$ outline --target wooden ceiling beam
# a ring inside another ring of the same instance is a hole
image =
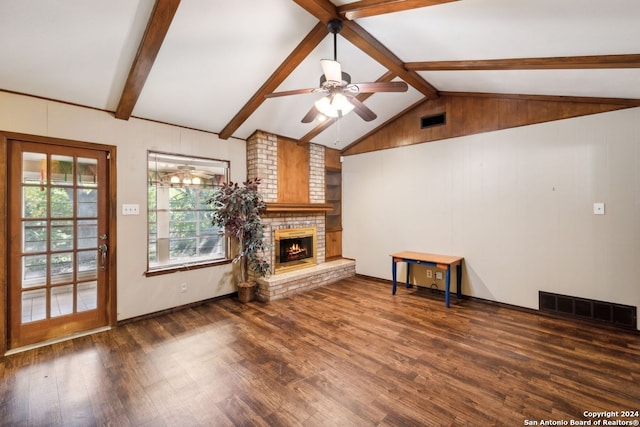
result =
[[[344,26],[340,34],[371,57],[377,61],[428,98],[438,98],[438,90],[435,88],[414,71],[406,69],[403,62],[392,52],[354,21],[345,21]]]
[[[369,136],[373,135],[391,123],[402,118],[406,114],[418,106],[426,102],[429,102],[428,99],[422,99],[409,106],[386,121],[380,125],[355,140],[342,149],[340,150],[341,154],[348,153],[349,150],[358,145],[363,141],[367,139]]]
[[[333,119],[331,120],[326,120],[320,123],[312,130],[298,140],[298,144],[307,144],[311,142],[311,140],[321,133],[337,121]],[[396,76],[393,72],[388,72],[375,81],[377,82],[389,82],[393,80]],[[362,102],[369,98],[374,93],[357,94],[356,98]]]
[[[412,62],[403,64],[406,69],[414,71],[440,71],[463,70],[529,70],[552,69],[602,69],[625,68],[640,68],[640,54],[624,54],[620,55],[607,55],[560,57],[517,58],[482,60],[440,61]]]
[[[328,35],[328,29],[324,23],[319,22],[307,35],[285,60],[232,119],[223,129],[218,136],[222,139],[228,139],[257,109],[265,100],[265,95],[274,92],[289,75],[318,45]]]
[[[340,19],[340,16],[337,11],[337,7],[328,0],[292,0],[304,9],[309,13],[314,16],[326,25],[331,19]]]
[[[326,120],[322,122],[317,125],[309,132],[296,142],[300,145],[304,145],[310,143],[312,139],[319,135],[321,133],[332,125],[336,121],[334,118],[330,120]]]
[[[359,25],[353,21],[344,21],[340,35],[346,39],[424,95],[429,98],[438,98],[438,91],[418,74],[416,72],[405,69],[404,64],[398,57]],[[326,24],[333,19],[341,19],[338,8],[332,4],[329,0],[293,0],[299,5],[320,20]]]
[[[176,12],[181,0],[156,0],[155,4],[139,47],[135,58],[133,62],[116,110],[115,117],[127,121],[130,117],[139,97]]]
[[[337,9],[339,14],[346,19],[351,20],[402,11],[442,4],[459,0],[362,0],[356,2],[340,6]]]
[[[619,105],[631,107],[640,106],[640,99],[634,98],[614,98],[596,97],[574,96],[550,95],[516,94],[490,93],[466,92],[456,92],[442,91],[441,96],[458,97],[472,97],[483,98],[506,99],[511,99],[537,101],[560,102],[582,103],[591,104],[600,104]]]

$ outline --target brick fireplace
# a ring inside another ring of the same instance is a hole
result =
[[[294,202],[278,200],[278,186],[279,166],[281,177],[283,165],[278,165],[283,153],[278,154],[278,136],[258,131],[247,140],[247,178],[261,178],[260,191],[267,205],[267,213],[263,215],[264,237],[267,249],[266,255],[272,267],[271,275],[264,278],[254,278],[258,284],[258,299],[264,301],[280,299],[340,280],[342,278],[355,275],[355,261],[342,259],[325,262],[325,212],[331,208],[325,204],[325,180],[324,147],[316,144],[308,144],[308,170],[304,171],[308,178],[308,194],[306,199]],[[313,229],[315,233],[314,262],[308,262],[301,267],[298,263],[295,268],[275,268],[280,254],[276,254],[276,234],[286,234],[298,229]]]

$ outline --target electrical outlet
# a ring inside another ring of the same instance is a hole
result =
[[[432,278],[433,276],[433,271],[429,269],[427,271],[427,278]]]
[[[187,291],[187,283],[181,283],[180,288],[180,292],[183,293]]]
[[[437,271],[435,275],[435,278],[438,280],[442,280],[443,277],[442,272],[438,271]]]

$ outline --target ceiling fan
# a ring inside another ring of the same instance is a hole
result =
[[[316,117],[338,119],[352,111],[356,112],[363,120],[368,121],[376,119],[377,115],[356,97],[359,93],[392,92],[406,92],[409,86],[404,82],[383,82],[351,83],[350,75],[342,71],[341,66],[337,59],[337,35],[343,27],[343,22],[335,18],[327,23],[328,30],[334,35],[334,59],[321,59],[321,66],[324,74],[320,77],[320,86],[316,88],[301,89],[270,93],[264,97],[268,98],[309,93],[323,93],[327,95],[317,100],[307,114],[300,120],[304,123],[311,123]]]

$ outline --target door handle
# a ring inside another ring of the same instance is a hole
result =
[[[101,264],[100,268],[102,272],[106,270],[106,258],[108,250],[108,246],[106,244],[103,244],[99,245],[98,250],[100,253],[101,260]]]

